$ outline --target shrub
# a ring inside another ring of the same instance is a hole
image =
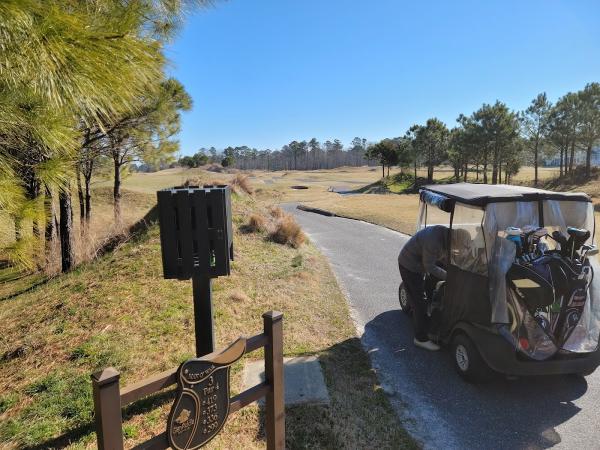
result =
[[[235,186],[238,188],[237,191],[243,191],[249,195],[253,195],[254,190],[251,184],[247,175],[237,174],[232,180],[230,185]]]
[[[221,173],[225,171],[223,167],[219,164],[214,164],[214,163],[207,166],[205,170],[212,172],[216,172]]]
[[[286,214],[277,221],[275,229],[271,234],[270,237],[274,242],[286,245],[289,245],[294,248],[300,247],[305,241],[306,237],[301,228],[292,216]]]
[[[250,215],[249,219],[247,224],[243,226],[243,230],[241,231],[248,232],[264,232],[268,230],[268,223],[266,218],[261,215],[255,213]]]
[[[278,219],[284,217],[285,213],[284,212],[281,208],[276,206],[272,206],[269,210],[271,216],[274,218]]]
[[[197,186],[201,186],[203,185],[203,181],[199,178],[197,177],[194,177],[186,179],[182,186],[184,187]]]
[[[230,184],[226,181],[221,179],[212,179],[206,184],[209,185],[214,186],[225,185]]]

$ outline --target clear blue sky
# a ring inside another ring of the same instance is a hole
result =
[[[193,111],[185,114],[180,137],[182,154],[190,154],[201,147],[246,145],[258,148],[277,148],[288,142],[316,137],[320,140],[339,138],[346,145],[355,135],[373,140],[402,135],[409,126],[435,116],[453,126],[459,113],[469,114],[485,102],[504,101],[513,109],[523,109],[538,92],[545,91],[552,100],[591,81],[600,81],[600,1],[506,0],[487,1],[317,0],[228,0],[194,14],[167,52],[172,62],[171,73],[184,84],[194,101]]]

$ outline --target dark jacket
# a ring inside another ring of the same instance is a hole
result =
[[[435,225],[424,228],[411,237],[401,250],[398,259],[398,263],[406,269],[415,273],[428,273],[442,280],[446,280],[446,271],[435,264],[439,261],[445,261],[447,258],[449,231],[447,227],[440,225]]]

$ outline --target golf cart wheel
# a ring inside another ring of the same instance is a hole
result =
[[[469,337],[462,333],[457,333],[452,340],[452,355],[455,368],[461,377],[466,381],[470,383],[478,383],[488,381],[492,375],[492,371],[481,356],[477,348]]]
[[[586,377],[591,375],[595,372],[596,368],[585,371],[583,371],[576,374],[574,374],[582,377]]]
[[[400,307],[403,312],[408,315],[411,315],[412,311],[409,300],[408,293],[404,286],[404,283],[402,282],[399,287],[399,301]]]

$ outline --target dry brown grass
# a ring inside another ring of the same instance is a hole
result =
[[[284,212],[281,208],[276,206],[273,206],[269,208],[269,212],[272,217],[278,219],[284,217],[285,213]]]
[[[186,179],[184,183],[183,182],[182,187],[194,187],[201,186],[205,184],[205,180],[202,178],[197,176],[195,177],[191,177]]]
[[[231,181],[231,185],[236,186],[238,192],[241,191],[249,195],[254,195],[254,189],[249,179],[249,175],[238,174],[233,177]]]
[[[118,250],[38,288],[7,301],[0,310],[0,321],[4,326],[0,341],[0,355],[12,356],[0,364],[0,447],[10,449],[30,446],[47,447],[95,448],[95,438],[92,426],[89,375],[92,371],[112,365],[121,370],[123,386],[177,365],[193,355],[193,306],[191,300],[191,283],[162,279],[159,233],[154,226],[146,236],[126,244]],[[377,387],[377,380],[355,334],[345,300],[324,257],[311,244],[296,248],[273,244],[257,234],[235,233],[236,254],[231,276],[216,279],[213,286],[217,341],[220,348],[241,335],[252,335],[261,331],[261,313],[271,309],[284,311],[285,356],[316,354],[321,359],[332,402],[331,407],[294,407],[286,410],[288,448],[401,448],[414,445],[402,429],[387,400]],[[207,448],[247,449],[264,448],[264,413],[258,406],[252,405],[231,416],[222,432]],[[130,408],[124,418],[125,446],[129,448],[163,431],[173,396],[163,395],[143,401],[146,406]],[[255,201],[241,196],[234,203],[234,221],[238,224],[256,209]],[[239,392],[243,362],[234,365],[232,377],[233,394]],[[260,351],[245,358],[261,358]]]
[[[306,240],[306,236],[299,225],[292,216],[286,214],[278,220],[275,225],[275,229],[271,232],[270,237],[274,242],[281,244],[288,245],[294,248],[299,248]]]
[[[229,299],[233,301],[234,302],[249,305],[252,301],[243,291],[239,290],[233,290],[229,296]]]
[[[311,183],[305,182],[311,188],[305,192],[299,191],[284,190],[283,200],[298,201],[305,205],[330,211],[338,215],[362,220],[384,226],[408,234],[414,233],[418,212],[418,194],[367,194],[345,195],[329,192],[322,192],[325,179],[339,180],[340,184],[350,183],[347,176],[352,175],[361,180],[367,176],[364,170],[353,169],[348,172],[342,171],[338,174],[329,173],[315,174],[315,181]],[[592,196],[595,205],[600,205],[600,183],[597,179],[589,181],[584,184],[555,183],[551,179],[559,173],[557,168],[539,168],[539,177],[544,183],[542,187],[562,191],[573,190],[585,192]],[[524,167],[513,180],[516,183],[531,183],[533,179],[533,167]],[[453,172],[450,167],[437,167],[433,177],[439,179],[451,176]],[[419,171],[419,176],[425,175],[424,171]],[[474,181],[475,174],[470,174],[473,178],[468,181]],[[302,175],[293,175],[297,179]],[[302,176],[307,177],[306,172]]]
[[[249,232],[261,233],[269,231],[269,223],[267,218],[258,213],[252,213],[249,218],[248,223],[244,227],[244,231]]]
[[[384,226],[408,234],[413,234],[414,232],[418,215],[419,203],[417,194],[360,194],[347,196],[331,193],[330,198],[304,203],[309,206],[326,210],[341,216],[362,220]]]
[[[176,365],[193,355],[193,308],[191,300],[191,283],[162,279],[159,231],[154,226],[145,237],[137,236],[114,252],[3,303],[0,320],[5,325],[0,336],[0,357],[6,353],[16,357],[0,364],[0,448],[45,447],[96,448],[92,425],[89,373],[112,364],[120,370],[122,384],[126,385]],[[316,354],[321,362],[332,403],[330,407],[312,406],[286,408],[287,448],[414,448],[414,443],[406,434],[378,385],[376,377],[355,333],[346,302],[325,259],[314,246],[275,245],[262,235],[235,232],[236,255],[231,276],[217,279],[213,285],[217,341],[220,348],[241,335],[260,333],[262,312],[272,309],[284,311],[285,356]],[[231,416],[223,430],[206,448],[246,449],[264,448],[264,412],[255,404]],[[160,395],[143,401],[139,408],[128,408],[124,418],[125,446],[129,448],[163,431],[173,395]],[[268,221],[286,224],[283,236],[303,235],[299,227],[291,226],[283,211],[272,213],[268,207],[282,196],[270,187],[254,198],[245,195],[234,198],[234,221],[237,230],[253,214],[259,214]],[[180,172],[166,171],[156,174],[137,174],[126,180],[126,186],[155,199],[155,189],[182,183]],[[240,392],[242,361],[233,366],[232,393]],[[145,212],[135,201],[127,212],[140,218]],[[110,225],[111,204],[107,203],[105,212]],[[261,358],[260,351],[245,358]]]

